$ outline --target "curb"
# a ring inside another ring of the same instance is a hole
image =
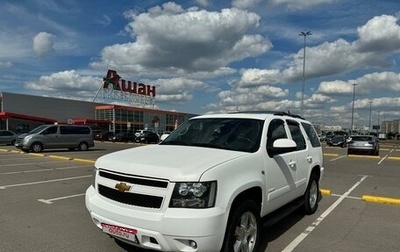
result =
[[[369,202],[377,203],[381,203],[395,205],[400,205],[400,199],[396,198],[381,197],[369,195],[363,195],[361,199],[364,201]]]
[[[331,195],[331,191],[326,189],[320,189],[321,194],[324,196],[330,196]]]
[[[96,161],[94,160],[78,158],[74,158],[57,155],[47,154],[33,153],[29,153],[17,150],[0,149],[1,152],[6,152],[20,154],[24,154],[39,157],[48,158],[52,158],[64,160],[73,161],[84,162],[92,164],[95,164]]]

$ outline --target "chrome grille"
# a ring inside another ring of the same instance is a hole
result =
[[[159,209],[161,206],[163,198],[158,196],[154,196],[134,193],[126,192],[121,192],[115,189],[104,186],[100,184],[98,184],[98,190],[101,195],[112,200],[122,203],[132,205],[143,207],[151,208],[155,208]]]
[[[97,180],[98,182],[97,186],[99,194],[109,199],[125,204],[136,206],[159,209],[162,206],[163,198],[162,196],[149,195],[142,192],[140,193],[127,191],[125,192],[120,191],[112,187],[102,184],[101,180]],[[149,189],[154,188],[167,188],[169,183],[168,181],[164,180],[142,177],[121,173],[111,172],[106,170],[100,169],[99,174],[99,178],[104,178],[115,181],[117,183],[128,183],[134,186],[137,185],[149,187]]]

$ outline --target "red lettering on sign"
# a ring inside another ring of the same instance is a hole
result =
[[[155,97],[156,95],[156,88],[157,87],[144,84],[125,80],[120,77],[115,70],[112,70],[108,69],[106,77],[103,78],[103,88],[106,89],[110,88],[110,86],[114,90],[142,95]]]

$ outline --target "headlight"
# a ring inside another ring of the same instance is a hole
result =
[[[24,143],[22,144],[26,144],[31,140],[32,136],[28,136],[24,137],[22,142]]]
[[[92,181],[92,185],[95,189],[96,187],[96,180],[97,168],[95,168],[93,170]]]
[[[170,203],[169,207],[180,208],[209,208],[214,206],[215,202],[217,186],[216,180],[211,182],[192,182],[176,183],[174,189]]]

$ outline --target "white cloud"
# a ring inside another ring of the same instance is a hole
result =
[[[137,14],[133,12],[125,13],[132,20],[127,27],[127,30],[135,40],[134,42],[109,46],[104,48],[101,54],[102,58],[100,62],[94,62],[90,65],[96,68],[104,68],[107,64],[111,67],[144,76],[148,75],[155,76],[191,76],[203,72],[217,72],[227,67],[230,63],[251,57],[256,57],[268,51],[272,46],[269,40],[257,34],[251,34],[252,30],[258,26],[260,18],[257,14],[237,9],[224,9],[219,12],[210,12],[193,8],[185,10],[179,5],[170,2],[161,6],[153,7],[146,13]]]
[[[358,47],[360,51],[390,52],[391,51],[400,49],[400,26],[397,24],[398,18],[394,17],[395,16],[384,15],[374,17],[370,20],[363,26],[358,28],[357,31],[359,35]]]
[[[237,8],[243,9],[250,8],[256,6],[259,2],[260,4],[261,0],[233,0],[231,5]]]
[[[322,77],[349,72],[363,68],[384,68],[392,66],[394,64],[388,53],[400,50],[400,27],[397,23],[398,19],[393,16],[382,15],[373,18],[364,25],[358,28],[359,35],[359,39],[353,42],[349,42],[343,39],[339,39],[332,42],[325,42],[316,46],[306,48],[306,65],[305,73],[307,79]],[[300,81],[302,77],[303,65],[303,48],[296,53],[290,56],[292,60],[286,69],[282,70],[282,82],[293,82]]]
[[[393,93],[394,92],[400,92],[400,74],[392,72],[376,72],[374,73],[367,74],[354,80],[344,81],[339,80],[326,82],[321,82],[318,89],[317,88],[317,93],[329,95],[349,95],[353,93],[353,88],[352,84],[356,82],[356,94],[372,94],[378,90],[381,92]]]
[[[55,36],[49,33],[45,32],[39,32],[38,34],[34,36],[33,41],[33,49],[34,51],[37,55],[42,57],[47,56],[51,54],[55,51],[54,48],[54,44],[53,40]]]
[[[170,103],[183,103],[192,100],[193,94],[196,90],[205,89],[209,88],[208,84],[198,80],[189,79],[185,78],[172,78],[170,79],[159,79],[152,82],[152,85],[155,85],[157,88],[157,96],[156,100],[161,103],[165,102]]]
[[[277,5],[281,5],[282,4],[287,5],[289,9],[294,9],[292,10],[309,8],[311,7],[323,4],[327,4],[332,3],[340,0],[271,0],[272,3]],[[239,1],[241,0],[237,0]]]
[[[195,0],[196,2],[197,3],[201,6],[205,7],[209,5],[209,1],[207,0]]]
[[[56,97],[64,97],[68,98],[77,99],[77,97],[84,97],[85,100],[89,100],[93,99],[95,95],[95,91],[102,85],[102,78],[95,77],[91,76],[83,76],[79,74],[73,70],[65,71],[54,73],[50,75],[46,76],[41,76],[38,81],[31,81],[26,83],[25,86],[26,89],[39,94],[45,92],[52,95]]]

